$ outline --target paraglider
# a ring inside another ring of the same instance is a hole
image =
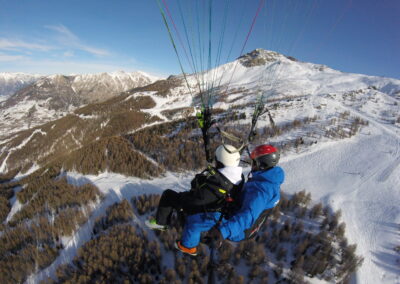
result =
[[[183,192],[176,192],[170,189],[164,191],[161,197],[155,218],[145,222],[147,226],[152,229],[164,230],[167,229],[174,211],[185,215],[184,229],[181,240],[176,241],[176,248],[185,253],[192,255],[197,255],[197,245],[200,240],[200,233],[209,230],[211,226],[206,222],[203,222],[204,219],[202,213],[221,212],[225,204],[225,200],[230,193],[238,190],[242,187],[244,180],[241,167],[239,167],[240,155],[235,147],[228,145],[222,145],[217,148],[215,156],[215,167],[208,166],[205,170],[195,176],[191,183],[191,190]]]

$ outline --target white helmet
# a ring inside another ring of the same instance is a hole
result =
[[[225,167],[229,166],[234,167],[239,165],[240,161],[240,154],[239,152],[234,146],[230,145],[221,145],[216,149],[215,156],[216,160],[224,165]]]

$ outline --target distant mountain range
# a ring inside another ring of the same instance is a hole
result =
[[[49,121],[60,117],[83,105],[90,103],[102,102],[131,89],[147,85],[159,78],[155,77],[142,72],[127,73],[120,70],[119,72],[109,73],[78,75],[69,76],[61,75],[41,76],[16,73],[0,73],[0,90],[4,90],[3,95],[6,99],[0,103],[0,127],[4,132],[0,135],[0,139],[5,133],[9,134],[17,130],[26,129]]]
[[[74,97],[77,99],[70,102],[75,104],[77,100],[85,103],[98,102],[113,97],[114,95],[133,88],[146,85],[158,79],[158,78],[140,71],[129,73],[122,71],[117,72],[79,75],[53,75],[47,76],[33,75],[21,73],[0,73],[0,96],[5,97],[9,100],[5,105],[8,107],[12,106],[23,100],[40,100],[65,96]],[[55,104],[54,107],[65,107],[64,103],[60,105]]]

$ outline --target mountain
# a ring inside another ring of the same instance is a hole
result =
[[[158,79],[143,72],[128,73],[121,71],[120,72],[68,76],[60,75],[54,75],[39,78],[31,84],[24,87],[11,96],[0,105],[0,113],[1,121],[0,126],[4,131],[0,137],[4,137],[4,133],[9,134],[20,130],[29,128],[66,115],[76,108],[89,103],[101,102],[133,88],[146,85]]]
[[[275,124],[273,128],[265,114],[257,123],[257,134],[252,144],[272,143],[281,149],[281,166],[286,170],[286,180],[281,189],[291,197],[303,189],[312,194],[311,207],[327,206],[323,210],[327,216],[311,220],[308,210],[294,202],[294,209],[275,220],[259,238],[276,243],[275,248],[266,249],[267,263],[251,258],[240,249],[251,252],[264,251],[260,243],[238,244],[230,250],[239,254],[221,265],[222,272],[237,271],[244,275],[242,281],[250,280],[250,276],[263,281],[254,271],[267,270],[269,282],[279,281],[279,277],[296,277],[291,272],[294,249],[285,236],[287,228],[302,220],[306,236],[318,241],[319,247],[305,246],[302,251],[306,257],[315,252],[320,257],[302,268],[307,271],[317,263],[329,266],[326,272],[306,275],[304,280],[311,282],[340,282],[344,276],[327,264],[326,255],[334,255],[332,261],[350,273],[359,264],[338,259],[353,254],[364,257],[364,262],[352,279],[354,283],[395,283],[398,279],[396,264],[398,257],[397,232],[400,219],[398,186],[400,174],[400,80],[340,72],[323,65],[304,62],[275,52],[258,49],[231,62],[204,73],[187,75],[188,90],[184,76],[174,76],[126,91],[105,101],[75,107],[65,116],[10,135],[0,141],[0,172],[23,171],[25,175],[3,185],[3,206],[1,211],[3,231],[26,239],[14,246],[7,242],[5,248],[17,253],[3,255],[22,259],[35,254],[35,240],[43,245],[36,253],[43,257],[29,265],[10,267],[7,271],[21,270],[21,277],[32,284],[56,276],[66,281],[92,271],[101,264],[111,267],[112,273],[121,268],[120,276],[129,277],[131,270],[123,265],[123,247],[134,247],[133,255],[150,266],[141,279],[150,282],[160,273],[172,281],[168,271],[178,265],[176,271],[193,271],[202,263],[187,262],[171,250],[171,244],[180,233],[174,229],[172,235],[151,233],[142,225],[151,212],[145,209],[156,205],[157,197],[148,194],[159,194],[165,189],[187,190],[194,173],[205,166],[201,133],[198,128],[195,113],[200,104],[198,80],[221,82],[213,89],[214,117],[219,128],[244,139],[248,134],[255,103],[263,93]],[[319,230],[328,226],[337,233],[345,231],[344,238],[335,238],[330,230],[325,234]],[[214,127],[211,131],[213,148],[222,140]],[[303,236],[294,234],[295,242],[300,246]],[[41,223],[41,237],[33,235]],[[248,263],[258,264],[258,268],[245,268]],[[162,263],[153,267],[154,260],[153,255]],[[76,272],[83,267],[91,268],[84,272]],[[117,249],[104,256],[110,247]],[[138,244],[133,239],[146,238]],[[4,265],[18,263],[4,260]],[[149,251],[141,250],[146,242]],[[67,77],[58,79],[64,82],[71,80]],[[16,119],[10,115],[9,124]],[[230,254],[219,254],[225,259]]]
[[[34,164],[44,165],[56,154],[65,154],[89,144],[94,140],[116,135],[129,133],[150,124],[173,121],[190,117],[195,111],[193,107],[200,104],[198,80],[213,80],[221,84],[215,88],[214,94],[215,98],[214,108],[223,113],[231,109],[247,117],[251,114],[254,103],[261,93],[276,111],[275,115],[277,120],[304,118],[304,109],[320,115],[320,121],[336,117],[339,110],[346,112],[347,106],[357,111],[357,115],[364,119],[371,119],[377,123],[384,123],[386,128],[396,134],[400,134],[399,117],[400,80],[356,74],[343,73],[325,66],[300,61],[275,52],[258,49],[222,66],[203,74],[188,75],[186,80],[181,76],[174,76],[145,85],[137,86],[151,81],[141,73],[129,74],[122,72],[107,74],[68,76],[56,75],[42,78],[9,98],[0,109],[2,135],[0,163],[0,171],[10,170]],[[288,111],[283,117],[277,116],[284,108]],[[104,101],[105,95],[113,98]],[[186,81],[191,88],[188,92]],[[111,90],[117,90],[111,96]]]
[[[33,75],[21,73],[0,73],[0,101],[4,100],[6,99],[17,91],[31,84],[37,80],[42,76],[38,75]]]

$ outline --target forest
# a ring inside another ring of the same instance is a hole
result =
[[[330,282],[347,283],[352,273],[363,263],[363,258],[356,254],[356,245],[348,244],[345,234],[345,224],[340,219],[341,211],[334,212],[320,203],[311,205],[311,195],[303,190],[289,197],[283,193],[281,201],[271,214],[268,220],[256,238],[236,243],[225,241],[218,251],[217,263],[217,275],[220,283],[307,283],[307,279],[314,277]],[[204,243],[200,244],[198,257],[186,256],[175,250],[173,244],[180,236],[182,229],[179,218],[175,216],[173,226],[164,232],[153,232],[143,228],[143,221],[155,212],[160,196],[156,195],[141,195],[133,198],[130,202],[125,200],[110,207],[105,215],[97,220],[93,228],[92,239],[81,248],[72,263],[60,266],[57,271],[57,279],[48,279],[45,283],[107,283],[114,281],[121,283],[206,283],[208,273],[209,249]]]

